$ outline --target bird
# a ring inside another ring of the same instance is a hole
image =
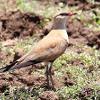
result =
[[[51,71],[52,67],[54,61],[64,53],[67,47],[69,42],[66,26],[66,22],[67,16],[71,16],[77,14],[75,13],[69,13],[63,12],[65,13],[61,13],[55,16],[53,22],[52,29],[48,34],[35,45],[33,47],[31,50],[20,58],[13,62],[9,65],[5,67],[3,67],[0,69],[0,73],[6,72],[12,70],[18,69],[29,66],[35,64],[43,62],[47,63],[46,70],[45,74],[46,72],[47,87],[50,88],[54,88],[54,84]]]

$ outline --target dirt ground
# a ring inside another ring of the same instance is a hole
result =
[[[5,14],[1,16],[0,17],[0,23],[1,27],[0,32],[0,38],[1,42],[3,40],[12,39],[17,37],[17,38],[21,37],[22,38],[26,36],[32,36],[34,32],[35,33],[41,33],[38,31],[42,30],[36,25],[40,24],[40,20],[42,20],[42,17],[38,15],[36,15],[33,13],[22,13],[22,12],[18,10],[16,11],[7,13],[5,16]]]
[[[17,10],[1,15],[0,16],[0,41],[6,41],[9,39],[13,40],[14,38],[18,38],[20,39],[30,36],[30,37],[34,35],[34,33],[37,34],[38,37],[44,36],[46,33],[47,35],[50,30],[51,29],[46,29],[42,27],[39,27],[40,22],[45,18],[42,16],[37,15],[33,13],[22,13],[21,11]],[[72,48],[70,47],[77,43],[86,45],[91,47],[96,46],[97,49],[100,49],[100,31],[94,31],[92,28],[91,30],[85,27],[85,26],[83,23],[85,22],[78,19],[74,20],[70,18],[68,18],[67,27],[70,43],[68,48]],[[5,88],[12,85],[20,85],[24,86],[25,85],[31,87],[34,85],[41,86],[45,86],[46,85],[46,81],[45,76],[38,77],[30,73],[31,66],[28,68],[22,69],[14,72],[7,75],[3,74],[0,74],[0,92],[2,93],[7,89]],[[66,3],[70,6],[79,6],[79,9],[86,10],[88,10],[96,7],[99,5],[95,5],[89,4],[84,0],[68,0],[68,2],[66,2],[64,0],[65,5]],[[65,85],[69,86],[74,84],[74,81],[70,79],[70,73],[66,75],[63,75],[62,79],[62,83],[59,83],[55,76],[54,79],[55,87],[59,87]],[[46,91],[41,95],[40,96],[40,100],[50,100],[45,98],[49,97],[50,99],[51,100],[59,100],[56,94],[51,91]],[[92,92],[94,90],[89,89],[85,89],[83,94],[81,92],[80,95],[85,95],[86,95],[87,91],[91,91],[88,94]],[[2,60],[6,58],[4,54],[2,53],[0,53],[0,57]],[[34,68],[34,70],[43,69],[41,68]],[[59,3],[57,2],[59,1],[55,0],[55,4]],[[52,74],[54,75],[53,73],[55,69],[53,69]],[[84,5],[88,4],[87,6]],[[51,98],[52,96],[53,98],[53,99]]]

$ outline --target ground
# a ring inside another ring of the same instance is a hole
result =
[[[70,42],[66,51],[62,56],[55,61],[53,65],[52,74],[54,82],[55,90],[48,90],[46,87],[45,68],[45,64],[39,64],[14,71],[15,72],[0,73],[0,99],[3,100],[11,99],[12,100],[99,100],[100,98],[100,42],[100,2],[97,0],[94,2],[86,0],[68,0],[67,2],[64,0],[56,0],[48,1],[44,0],[43,2],[34,0],[29,2],[25,2],[24,0],[18,0],[16,1],[10,0],[14,2],[5,3],[6,6],[1,6],[0,15],[0,66],[2,67],[8,65],[14,61],[19,58],[31,49],[33,45],[46,35],[51,29],[52,19],[54,15],[63,11],[70,11],[78,13],[75,16],[67,18],[66,26],[68,33]]]

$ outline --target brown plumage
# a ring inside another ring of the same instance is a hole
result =
[[[50,81],[51,79],[51,83],[53,87],[53,82],[51,74],[52,63],[62,54],[63,54],[67,47],[68,41],[69,43],[68,36],[66,30],[66,15],[69,15],[66,13],[62,13],[58,15],[54,18],[54,20],[53,27],[49,34],[46,36],[41,40],[33,47],[31,51],[30,51],[25,55],[19,59],[14,62],[10,65],[0,69],[0,72],[5,72],[10,70],[17,69],[31,65],[42,62],[47,62],[48,64],[48,66],[46,68],[47,84],[49,88],[50,86]]]

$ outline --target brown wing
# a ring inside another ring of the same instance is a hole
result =
[[[17,60],[19,62],[26,62],[32,60],[38,60],[43,61],[48,60],[49,57],[54,56],[54,51],[56,53],[57,50],[55,50],[57,46],[58,44],[59,46],[59,39],[55,38],[51,39],[50,37],[48,42],[48,39],[44,39],[38,43],[33,47],[31,51],[24,56]],[[57,41],[58,39],[58,43]],[[52,58],[53,60],[53,57]]]
[[[18,62],[10,69],[13,69],[25,67],[29,65],[35,64],[39,62],[46,61],[51,61],[55,60],[55,57],[60,55],[56,53],[58,53],[59,52],[55,49],[57,49],[57,44],[58,46],[57,41],[55,41],[53,40],[51,44],[51,42],[47,42],[46,39],[44,42],[44,40],[40,42],[33,48],[34,49],[23,57],[16,61]],[[43,41],[43,45],[42,43]]]

